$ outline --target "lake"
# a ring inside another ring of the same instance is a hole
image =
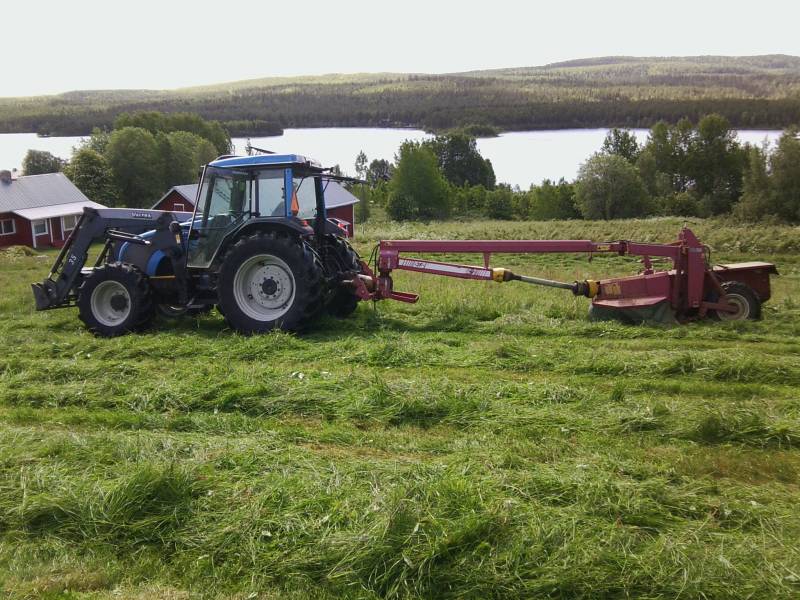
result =
[[[502,134],[498,137],[479,139],[478,146],[482,155],[491,160],[498,180],[526,189],[533,183],[539,184],[545,177],[555,181],[562,177],[569,180],[574,178],[582,162],[601,147],[608,129],[578,129],[514,132]],[[392,160],[397,149],[404,140],[420,140],[431,137],[423,131],[412,129],[346,128],[311,128],[307,129],[287,129],[282,136],[249,138],[254,146],[281,153],[295,153],[314,158],[327,167],[338,163],[345,172],[354,174],[354,162],[359,151],[364,150],[370,160],[377,158]],[[63,158],[69,158],[72,147],[80,143],[81,137],[55,137],[41,138],[33,134],[0,134],[0,169],[19,168],[27,149],[45,150]],[[764,140],[775,142],[782,132],[777,130],[740,130],[738,134],[742,142],[760,143]],[[243,154],[246,138],[234,138],[235,151]],[[647,129],[636,129],[635,134],[640,141],[644,141],[648,133]]]

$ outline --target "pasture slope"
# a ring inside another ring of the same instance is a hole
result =
[[[781,272],[762,321],[727,324],[703,323],[667,328],[588,323],[585,299],[530,286],[488,284],[400,274],[396,287],[422,293],[418,305],[365,305],[348,321],[325,320],[310,334],[232,335],[217,314],[114,340],[96,339],[82,329],[74,309],[34,314],[27,284],[44,276],[52,260],[4,253],[0,269],[0,595],[9,599],[220,598],[797,598],[800,593],[800,491],[800,229],[781,226],[741,227],[720,221],[698,222],[693,226],[722,260],[773,259]],[[368,226],[358,247],[366,254],[377,237],[565,237],[673,239],[682,222],[669,219],[607,223],[484,223]],[[506,264],[522,272],[566,279],[632,272],[637,266],[624,258],[512,257]]]

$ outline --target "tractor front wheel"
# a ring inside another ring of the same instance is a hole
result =
[[[277,329],[294,330],[301,329],[318,314],[323,292],[322,267],[315,253],[301,240],[281,232],[261,232],[242,238],[234,244],[226,254],[221,265],[218,286],[219,309],[233,329],[246,334],[258,333]]]
[[[152,320],[154,312],[150,296],[150,290],[145,275],[134,266],[123,263],[112,263],[94,269],[91,274],[85,277],[78,290],[77,304],[79,311],[79,317],[90,331],[99,336],[106,337],[114,337],[140,328],[146,325]]]
[[[733,321],[751,319],[759,319],[761,315],[761,302],[754,290],[742,282],[731,281],[721,284],[725,293],[719,300],[719,302],[725,302],[735,307],[735,312],[715,311],[711,312],[712,317],[722,321]]]

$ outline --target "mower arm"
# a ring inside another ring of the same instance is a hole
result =
[[[147,243],[137,235],[150,230],[167,229],[176,218],[173,213],[161,211],[136,209],[98,209],[86,207],[78,222],[63,246],[48,276],[43,282],[31,284],[37,311],[69,306],[73,305],[80,280],[81,271],[86,262],[91,244],[98,240],[105,240],[107,244],[101,259],[107,251],[110,240],[122,240],[134,243]]]

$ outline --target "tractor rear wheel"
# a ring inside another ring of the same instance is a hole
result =
[[[714,311],[711,314],[712,317],[722,321],[731,321],[751,319],[758,320],[761,316],[761,302],[754,290],[742,282],[730,281],[722,284],[725,293],[719,300],[719,302],[725,302],[736,307],[736,312]]]
[[[146,276],[136,266],[117,262],[98,267],[85,277],[78,290],[77,305],[79,309],[79,317],[90,331],[96,335],[104,337],[114,337],[146,326],[153,319],[154,311]]]
[[[332,236],[325,243],[325,265],[329,274],[333,274],[340,278],[345,274],[356,273],[360,272],[360,257],[345,239]],[[358,306],[360,300],[355,294],[353,288],[343,286],[339,280],[334,280],[333,285],[335,286],[331,291],[326,308],[329,314],[337,318],[345,318],[352,314]]]
[[[295,237],[282,232],[260,232],[243,237],[230,248],[223,258],[218,283],[218,302],[220,311],[233,329],[245,334],[260,333],[274,329],[295,330],[302,329],[318,314],[323,295],[323,270],[318,258],[306,243]]]

